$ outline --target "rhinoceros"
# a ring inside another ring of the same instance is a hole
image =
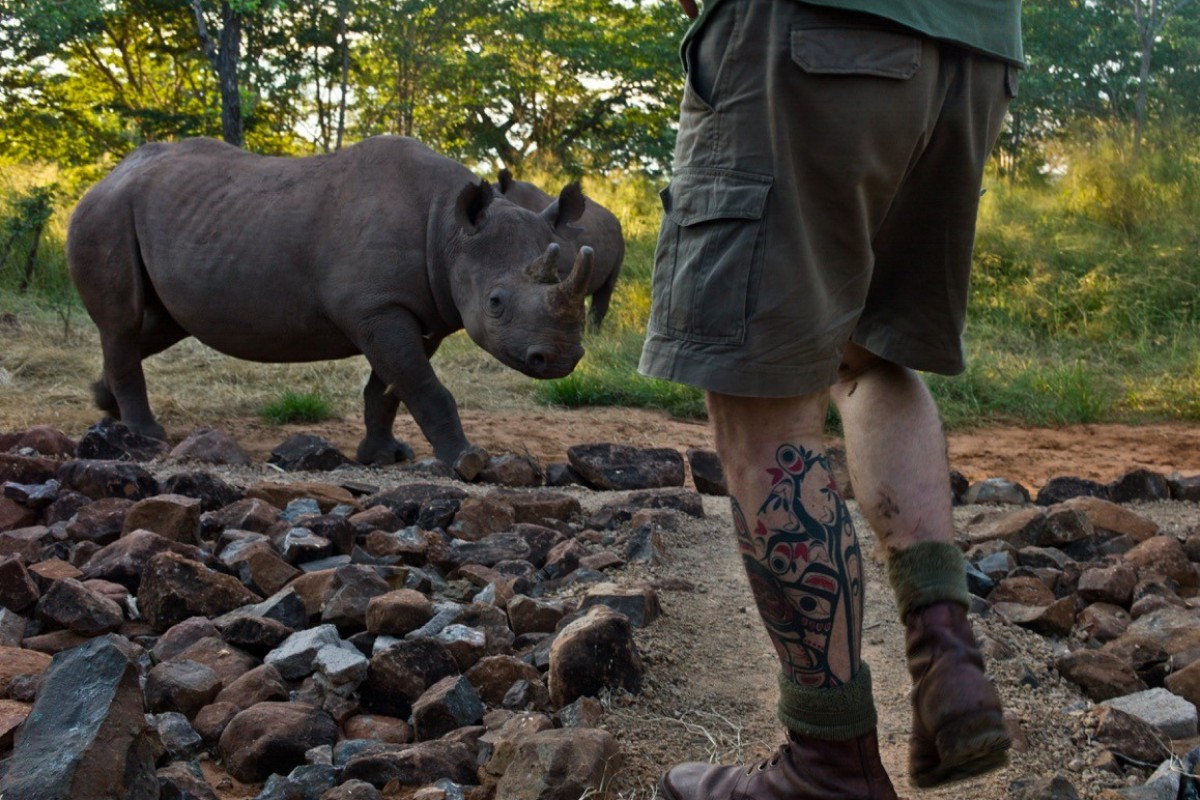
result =
[[[594,329],[598,329],[607,313],[624,258],[625,246],[621,225],[616,216],[590,198],[585,198],[585,209],[577,224],[579,230],[578,241],[594,250],[594,266],[588,288],[591,300],[588,316],[590,324]],[[531,183],[514,179],[510,170],[502,169],[498,176],[498,190],[505,198],[530,210],[539,211],[548,207],[555,199]]]
[[[147,144],[132,152],[79,201],[68,226],[67,254],[71,276],[100,334],[104,373],[92,387],[97,405],[143,435],[166,438],[149,405],[141,361],[191,335],[224,354],[261,362],[302,362],[365,355],[371,370],[363,392],[365,433],[356,453],[362,463],[391,463],[412,457],[412,450],[393,436],[395,414],[403,401],[439,459],[453,466],[467,452],[479,455],[465,437],[453,397],[436,376],[429,360],[445,337],[465,327],[470,337],[504,364],[540,379],[569,374],[580,359],[585,296],[594,260],[590,248],[578,248],[563,234],[583,212],[584,199],[576,183],[564,188],[557,199],[536,213],[502,198],[464,166],[409,138],[381,135],[332,154],[295,158],[254,155],[211,139]],[[574,264],[562,279],[557,266],[564,261]]]

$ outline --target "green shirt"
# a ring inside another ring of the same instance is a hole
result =
[[[866,13],[886,18],[935,38],[952,42],[1019,65],[1024,66],[1020,21],[1021,0],[803,0],[812,4]],[[707,0],[701,15],[685,38],[685,44],[707,15],[719,4],[720,0]]]

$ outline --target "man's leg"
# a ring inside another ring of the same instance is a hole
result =
[[[671,770],[663,779],[664,794],[672,800],[709,800],[749,796],[770,800],[892,799],[896,796],[879,759],[870,672],[860,657],[863,603],[862,558],[848,511],[832,480],[823,451],[822,432],[829,392],[824,391],[794,399],[743,398],[709,393],[708,404],[717,447],[729,486],[737,540],[755,601],[781,665],[779,717],[789,732],[789,741],[772,758],[753,768],[685,764]]]
[[[910,753],[910,773],[917,786],[928,786],[978,774],[1004,764],[1009,743],[998,696],[983,672],[983,663],[966,615],[968,600],[961,550],[955,545],[945,438],[935,403],[917,374],[850,344],[832,396],[842,418],[848,461],[857,501],[888,555],[888,574],[907,633],[906,646],[914,688],[912,697],[914,716]]]

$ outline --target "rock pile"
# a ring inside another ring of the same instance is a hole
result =
[[[195,464],[245,464],[245,454],[218,431],[200,431],[169,453],[112,422],[93,427],[78,444],[47,428],[0,437],[0,797],[89,800],[217,797],[200,766],[213,758],[236,780],[261,786],[257,800],[343,800],[390,797],[568,800],[603,789],[621,763],[618,743],[599,724],[605,695],[638,692],[644,669],[631,630],[652,623],[661,611],[654,587],[614,583],[604,570],[661,556],[657,530],[666,513],[704,514],[698,493],[682,488],[682,459],[606,448],[575,460],[591,481],[637,489],[589,516],[572,494],[545,488],[545,473],[513,465],[514,457],[491,458],[480,477],[512,477],[507,486],[469,487],[439,477],[436,464],[418,465],[405,483],[385,489],[353,482],[260,482],[241,487]],[[288,442],[276,463],[342,464],[318,436]]]
[[[971,503],[993,504],[997,508],[978,514],[959,535],[968,563],[968,582],[978,614],[1001,619],[1046,637],[1056,654],[1053,666],[1095,704],[1086,710],[1089,738],[1104,748],[1093,768],[1114,772],[1165,764],[1146,784],[1103,793],[1100,797],[1174,800],[1178,796],[1197,796],[1200,786],[1181,766],[1199,760],[1197,712],[1200,698],[1200,526],[1180,534],[1160,532],[1158,525],[1125,503],[1171,499],[1196,502],[1198,479],[1139,470],[1107,485],[1071,478],[1055,479],[1042,488],[1034,502],[1024,486],[995,478],[966,487],[961,499]],[[1075,797],[1073,786],[1013,787],[1014,796]]]

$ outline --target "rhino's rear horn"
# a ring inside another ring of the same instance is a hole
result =
[[[558,243],[551,243],[543,255],[529,264],[526,270],[527,275],[535,281],[539,283],[553,284],[559,281],[557,263],[560,249]]]
[[[558,198],[543,210],[542,217],[553,227],[560,230],[565,229],[571,223],[579,219],[585,208],[586,201],[579,183],[575,181],[563,188]]]
[[[584,246],[579,251],[569,275],[561,282],[557,288],[559,299],[566,304],[575,305],[582,303],[586,295],[594,260],[592,247]]]
[[[490,185],[486,180],[480,180],[479,184],[469,183],[464,186],[457,197],[455,209],[456,217],[460,226],[469,231],[473,232],[480,226],[486,209],[493,199],[494,194]]]

